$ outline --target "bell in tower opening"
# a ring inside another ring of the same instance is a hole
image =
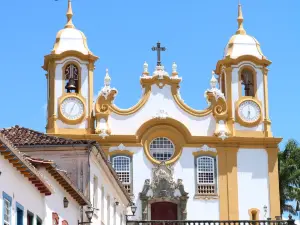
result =
[[[65,89],[67,93],[69,93],[73,92],[77,93],[79,92],[78,83],[78,68],[73,64],[69,64],[65,69],[64,74],[65,72],[65,78],[66,82]]]

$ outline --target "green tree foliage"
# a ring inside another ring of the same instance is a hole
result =
[[[299,210],[300,198],[300,147],[295,140],[289,140],[285,147],[283,151],[279,152],[279,180],[280,196],[280,200],[281,214],[285,211],[291,213],[295,215]],[[296,202],[296,206],[289,203],[291,202]]]

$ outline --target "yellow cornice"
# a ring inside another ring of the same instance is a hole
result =
[[[217,152],[210,151],[206,151],[200,150],[201,151],[194,152],[192,153],[195,158],[199,157],[200,156],[207,156],[205,155],[210,156],[214,157],[217,156]]]
[[[97,61],[98,59],[99,58],[91,53],[90,53],[87,55],[84,54],[78,51],[72,50],[68,50],[70,51],[66,51],[59,54],[53,53],[50,54],[45,56],[44,59],[44,65],[41,67],[45,70],[48,71],[49,62],[53,61],[54,60],[61,60],[68,57],[75,57],[80,59],[81,60],[90,62],[95,63],[96,59]]]
[[[133,156],[134,153],[127,150],[115,150],[113,151],[108,153],[108,154],[110,157],[118,155],[120,155]]]
[[[244,55],[234,59],[229,57],[227,57],[223,59],[218,61],[216,66],[215,73],[219,75],[220,74],[222,70],[222,66],[229,67],[233,65],[237,65],[241,62],[248,61],[253,62],[258,65],[265,66],[269,66],[272,62],[265,58],[260,59],[254,56],[250,55]]]
[[[263,147],[268,148],[277,148],[279,143],[281,142],[282,138],[268,137],[255,137],[251,136],[245,137],[238,137],[238,136],[226,138],[223,142],[220,138],[213,136],[189,136],[185,141],[184,147],[198,147],[202,145],[217,146],[227,147],[254,148],[258,149]],[[74,133],[70,134],[70,129],[57,129],[56,133],[47,133],[50,135],[66,137],[73,139],[81,139],[94,140],[98,142],[104,146],[117,146],[121,143],[126,144],[126,146],[141,146],[141,137],[137,135],[110,135],[104,139],[97,134],[87,134],[86,129],[78,130]],[[180,134],[184,137],[184,135]]]

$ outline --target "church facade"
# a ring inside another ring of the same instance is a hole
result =
[[[145,62],[139,81],[143,95],[137,104],[127,109],[121,109],[113,103],[119,92],[112,85],[108,69],[104,78],[104,85],[100,90],[95,101],[93,80],[94,64],[98,58],[88,48],[86,36],[72,24],[72,8],[69,0],[66,27],[57,33],[55,45],[50,54],[46,55],[43,68],[47,71],[47,134],[75,139],[96,140],[105,151],[124,186],[137,206],[137,210],[133,219],[140,220],[170,219],[187,220],[238,220],[274,218],[280,215],[277,148],[282,138],[273,137],[269,115],[268,96],[268,66],[272,63],[262,53],[259,42],[253,37],[247,34],[243,26],[243,18],[241,5],[238,9],[238,29],[226,46],[223,58],[218,61],[207,89],[204,94],[208,107],[202,110],[193,109],[184,102],[180,95],[181,78],[177,71],[177,64],[173,63],[171,72],[166,71],[159,59],[152,73]],[[160,51],[165,50],[159,44],[152,50]]]

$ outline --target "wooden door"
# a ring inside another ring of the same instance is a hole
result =
[[[157,202],[152,204],[151,205],[151,220],[177,220],[177,204],[176,204],[169,202]]]

